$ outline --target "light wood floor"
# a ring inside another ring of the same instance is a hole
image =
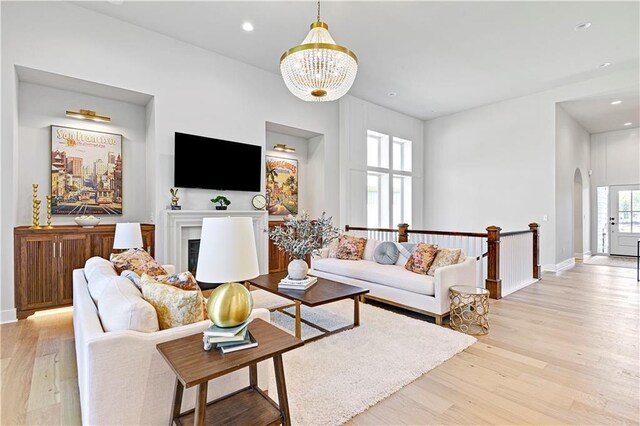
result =
[[[635,270],[578,264],[575,268],[558,275],[546,274],[541,282],[491,304],[490,333],[474,345],[350,421],[351,425],[398,424],[638,424],[640,418],[639,285],[635,279]],[[1,340],[0,364],[2,373],[1,406],[1,424],[80,424],[71,313],[60,313],[0,326]]]

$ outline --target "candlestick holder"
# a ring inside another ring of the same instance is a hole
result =
[[[47,223],[46,227],[47,229],[51,229],[54,227],[51,225],[52,213],[52,200],[53,196],[49,195],[47,195]]]
[[[32,184],[33,196],[32,194],[33,199],[32,203],[33,209],[33,217],[31,229],[40,229],[42,228],[39,223],[40,211],[40,205],[41,201],[38,198],[37,191],[38,193],[38,183]]]

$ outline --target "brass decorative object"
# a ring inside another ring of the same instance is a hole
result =
[[[49,195],[46,196],[47,200],[47,224],[45,228],[50,229],[54,227],[51,225],[52,211],[52,202],[53,196]]]
[[[450,328],[472,335],[486,335],[489,331],[488,315],[489,311],[489,291],[485,289],[467,286],[454,286],[450,288]]]
[[[249,316],[253,307],[253,301],[249,290],[239,283],[227,283],[219,286],[211,293],[207,303],[207,311],[210,319],[217,327],[233,327],[243,323]]]
[[[78,112],[74,111],[66,111],[66,116],[74,118],[89,120],[103,122],[111,122],[111,118],[109,116],[105,116],[97,115],[95,111],[91,110],[80,109]]]
[[[31,229],[42,229],[39,223],[40,209],[40,205],[41,201],[38,198],[38,184],[33,182],[32,186],[33,192],[33,199],[32,203],[33,209],[33,217]]]
[[[172,196],[171,201],[171,210],[180,210],[181,208],[182,207],[178,205],[179,197],[177,197],[177,194],[179,189],[175,188],[176,189],[170,189],[170,192]]]

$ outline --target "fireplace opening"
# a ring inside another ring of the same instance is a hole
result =
[[[187,259],[187,268],[189,272],[196,276],[198,259],[200,246],[200,239],[191,239],[187,241],[188,258]],[[202,290],[206,290],[213,289],[219,286],[222,283],[206,283],[198,280],[198,285]]]

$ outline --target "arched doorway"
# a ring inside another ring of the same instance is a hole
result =
[[[583,207],[583,182],[582,175],[578,167],[574,174],[573,199],[573,247],[574,257],[582,260],[584,251],[583,230],[583,220],[584,216]]]

